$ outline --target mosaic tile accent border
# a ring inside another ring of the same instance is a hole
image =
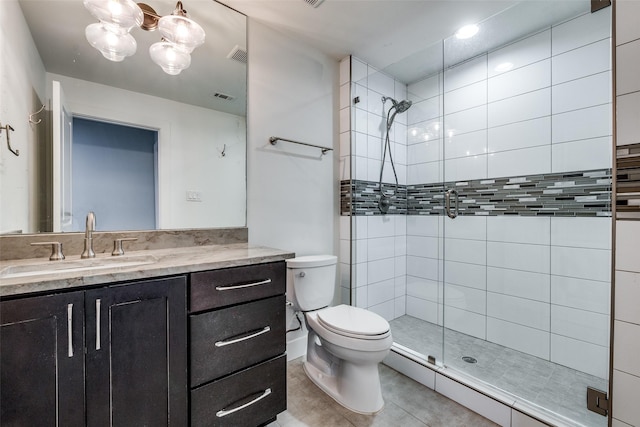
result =
[[[616,164],[617,164],[616,183],[616,219],[640,219],[640,144],[635,144],[617,147]]]
[[[488,216],[507,215],[536,216],[611,216],[611,169],[548,174],[527,176],[430,184],[422,184],[401,186],[407,201],[406,206],[402,206],[403,201],[402,192],[398,192],[398,199],[392,204],[393,214],[422,215],[444,215],[444,189],[456,189],[459,196],[459,215],[484,215]],[[380,215],[377,205],[378,198],[377,183],[373,182],[356,180],[341,182],[341,215]]]

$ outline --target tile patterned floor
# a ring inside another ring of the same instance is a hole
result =
[[[606,427],[607,418],[586,410],[586,387],[590,386],[602,390],[608,390],[608,382],[603,379],[569,368],[496,344],[448,329],[433,324],[410,316],[403,316],[390,322],[395,342],[421,354],[435,356],[437,360],[444,361],[446,365],[534,404],[574,421],[579,425],[594,427]],[[476,364],[470,364],[462,361],[462,356],[471,356],[478,360]],[[442,353],[443,332],[444,334],[444,359]]]
[[[302,368],[303,359],[297,359],[288,363],[287,374],[287,395],[288,409],[277,417],[268,427],[433,427],[444,427],[465,426],[482,427],[497,426],[494,423],[386,366],[380,364],[380,373],[385,407],[377,415],[369,416],[353,413],[338,404],[308,379]]]

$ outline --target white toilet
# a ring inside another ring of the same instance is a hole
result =
[[[381,410],[384,404],[381,392],[378,365],[388,353],[393,342],[389,324],[384,318],[372,312],[347,305],[329,306],[333,299],[334,293],[337,257],[330,255],[317,255],[300,257],[287,260],[287,297],[293,304],[294,310],[304,312],[308,333],[307,353],[304,369],[308,377],[319,387],[343,406],[355,412],[366,414],[372,414]]]

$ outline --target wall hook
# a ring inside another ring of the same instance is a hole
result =
[[[226,144],[223,145],[223,150],[221,150],[223,151],[217,150],[221,152],[220,153],[221,157],[225,157],[226,155]]]
[[[6,131],[7,137],[6,135],[8,149],[16,156],[19,156],[19,149],[13,150],[10,144],[10,131],[14,131],[14,129],[11,125],[7,124],[4,126],[0,126],[0,135],[3,129]]]
[[[32,124],[38,124],[42,122],[42,119],[39,119],[36,121],[33,120],[33,117],[43,111],[45,107],[44,103],[39,110],[31,114],[29,114],[29,122]]]

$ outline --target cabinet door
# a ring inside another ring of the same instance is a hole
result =
[[[66,294],[24,298],[0,302],[0,426],[84,426],[84,339],[83,335],[84,307],[83,291]]]
[[[186,277],[177,277],[86,291],[86,336],[87,426],[187,426],[187,364]]]

